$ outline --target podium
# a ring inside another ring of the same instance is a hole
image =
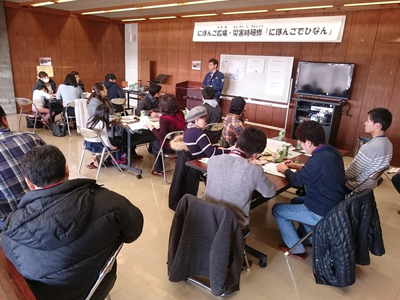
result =
[[[186,108],[191,109],[196,106],[202,106],[202,82],[188,81],[184,81],[176,84],[176,98],[178,106],[181,110]]]

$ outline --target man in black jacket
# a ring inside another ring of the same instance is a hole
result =
[[[34,148],[26,154],[21,164],[23,173],[31,191],[22,198],[17,210],[11,213],[5,222],[1,245],[6,256],[26,280],[37,299],[56,299],[60,300],[85,299],[95,282],[101,269],[113,251],[120,242],[131,243],[141,235],[143,224],[143,217],[139,209],[134,206],[125,198],[96,184],[94,180],[82,179],[68,180],[69,172],[65,157],[59,149],[51,145]],[[107,275],[98,288],[92,299],[104,299],[112,288],[116,279],[116,263],[113,268]]]
[[[137,107],[136,114],[137,116],[141,115],[142,111],[144,111],[144,115],[149,116],[153,118],[155,118],[159,117],[159,106],[158,108],[159,102],[158,97],[160,96],[161,86],[156,84],[151,84],[149,87],[149,91],[146,95],[146,96],[141,99]]]
[[[218,123],[222,122],[222,110],[217,101],[214,99],[215,95],[215,90],[211,87],[208,86],[203,88],[202,93],[203,106],[207,109],[207,124]],[[212,144],[218,143],[221,136],[222,127],[220,131],[213,131],[206,129],[205,132],[209,138]]]
[[[286,245],[279,245],[280,249],[285,252],[299,241],[299,237],[293,224],[292,220],[312,226],[316,224],[337,204],[345,198],[345,177],[343,159],[337,149],[325,143],[325,135],[323,127],[318,123],[314,121],[307,121],[300,124],[295,133],[296,137],[300,140],[302,148],[308,153],[312,155],[305,164],[296,164],[290,161],[284,163],[277,166],[277,170],[285,175],[287,179],[293,187],[305,187],[307,192],[305,197],[299,197],[292,199],[291,204],[276,204],[273,208],[272,213],[277,223],[282,235],[282,237]],[[292,252],[293,256],[299,259],[305,259],[306,255],[305,250],[303,245],[299,245]],[[302,232],[311,230],[308,226],[300,225],[300,231]],[[290,168],[297,169],[295,173],[290,170]]]
[[[114,74],[110,73],[105,76],[105,79],[104,84],[107,89],[107,98],[111,101],[112,99],[119,98],[124,98],[124,94],[119,86],[116,82],[116,77]],[[113,104],[113,109],[114,107],[115,112],[123,112],[123,107],[124,106],[120,105]]]

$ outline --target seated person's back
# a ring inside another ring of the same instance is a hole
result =
[[[222,110],[217,101],[214,99],[215,93],[214,89],[212,87],[206,86],[202,91],[203,106],[207,109],[207,124],[220,123],[222,120]],[[217,143],[219,140],[221,135],[221,131],[215,131],[207,130],[206,128],[205,132],[210,139],[211,143]]]
[[[6,114],[0,105],[0,177],[0,228],[10,212],[16,209],[21,199],[29,190],[21,171],[21,161],[25,154],[31,149],[37,146],[46,145],[40,137],[35,134],[24,132],[14,132],[9,129]]]
[[[346,185],[348,192],[357,189],[358,192],[370,188],[375,188],[377,184],[376,180],[368,180],[360,186],[361,183],[374,173],[382,170],[386,167],[390,166],[390,162],[392,158],[393,151],[393,147],[390,141],[385,134],[385,131],[390,127],[392,120],[392,115],[386,108],[375,108],[368,112],[367,120],[365,123],[365,132],[372,134],[372,140],[371,140],[362,146],[350,165],[346,170]]]
[[[188,123],[188,127],[185,131],[183,137],[183,141],[189,149],[190,152],[194,159],[205,157],[210,157],[214,155],[218,155],[224,153],[224,151],[213,146],[207,136],[204,132],[206,125],[207,111],[204,106],[197,106],[187,113],[185,118]]]
[[[246,102],[242,97],[234,97],[231,102],[229,113],[224,121],[224,127],[222,132],[222,136],[226,143],[230,146],[234,146],[240,133],[244,130],[244,114]]]
[[[142,213],[125,198],[96,184],[95,180],[83,179],[68,180],[69,170],[64,156],[56,146],[48,145],[32,149],[23,159],[22,170],[31,191],[23,197],[17,210],[11,213],[5,224],[1,244],[6,256],[26,280],[37,299],[83,299],[87,296],[98,276],[99,272],[120,241],[130,243],[137,239],[142,232],[143,220]],[[104,299],[114,284],[116,273],[116,265],[107,276],[97,290],[94,299]]]
[[[250,162],[248,159],[252,158],[255,154],[260,153],[265,149],[266,143],[266,138],[264,133],[260,130],[250,126],[241,133],[236,144],[236,149],[234,149],[228,154],[212,157],[208,160],[207,175],[207,184],[203,199],[208,201],[220,203],[229,206],[237,217],[242,228],[248,225],[249,221],[250,202],[252,193],[257,190],[265,197],[269,198],[274,196],[276,192],[275,185],[269,181],[261,166]]]
[[[60,100],[62,100],[64,108],[69,102],[73,102],[77,99],[83,99],[84,97],[81,87],[78,84],[74,75],[70,74],[67,74],[64,82],[65,83],[60,85],[57,91],[56,98]]]

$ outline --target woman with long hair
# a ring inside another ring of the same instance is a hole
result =
[[[88,101],[88,107],[89,115],[92,116],[94,115],[96,109],[99,105],[103,105],[107,107],[109,110],[110,119],[115,117],[115,113],[112,104],[107,98],[108,92],[107,94],[107,89],[102,82],[95,82],[92,88],[92,93],[89,98]]]
[[[118,148],[112,145],[108,136],[108,132],[107,130],[110,124],[108,108],[104,105],[98,105],[93,115],[89,120],[86,127],[89,129],[96,131],[99,135],[101,139],[97,138],[85,138],[84,143],[85,148],[92,152],[101,153],[104,147],[103,142],[109,150],[117,150]],[[93,169],[98,167],[96,159],[94,163],[93,161],[90,165],[87,165],[88,168]],[[120,152],[115,152],[115,159],[120,162]]]
[[[77,99],[83,99],[84,97],[83,93],[81,89],[78,85],[74,75],[70,74],[67,74],[65,78],[64,83],[60,85],[57,91],[56,98],[57,100],[61,100],[65,111],[65,109],[68,103],[75,101]],[[73,107],[68,107],[68,116],[75,116],[75,111]]]
[[[152,143],[152,152],[155,158],[156,158],[165,137],[168,133],[176,131],[183,131],[184,127],[185,119],[183,113],[179,109],[173,95],[165,94],[159,98],[159,109],[161,115],[159,119],[160,128],[156,129],[152,124],[148,125],[149,129],[158,140]],[[163,169],[161,157],[160,156],[156,162],[155,169],[152,173],[154,175],[162,175]],[[170,149],[169,141],[167,141],[163,148],[164,152],[169,152],[174,153],[174,151]]]

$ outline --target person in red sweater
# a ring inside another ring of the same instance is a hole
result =
[[[152,152],[156,160],[156,158],[165,137],[168,133],[176,131],[183,131],[184,127],[185,119],[183,113],[179,109],[175,100],[174,96],[169,94],[165,94],[159,98],[159,108],[161,116],[159,120],[160,128],[156,129],[153,125],[148,125],[149,130],[158,138],[158,141],[154,141],[152,144]],[[163,169],[161,157],[160,156],[156,162],[155,169],[152,173],[154,175],[162,175]],[[167,141],[163,149],[166,152],[175,153],[170,147],[169,141]]]

